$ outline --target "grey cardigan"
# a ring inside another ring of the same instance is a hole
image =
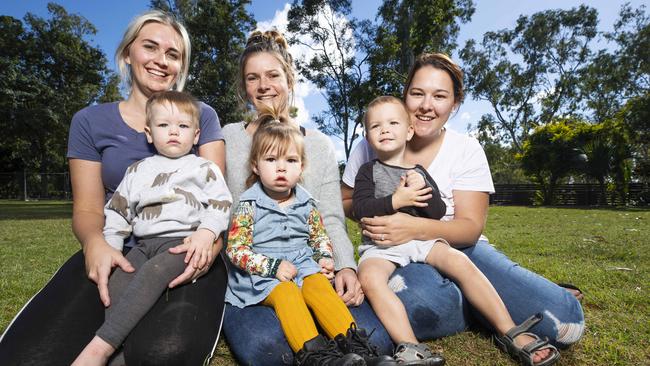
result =
[[[322,215],[326,231],[332,243],[335,265],[335,269],[351,268],[356,270],[357,266],[354,256],[354,250],[347,234],[345,218],[342,206],[340,187],[340,177],[333,143],[322,133],[316,130],[307,129],[305,138],[306,156],[306,167],[303,173],[303,186],[317,202],[317,208]],[[225,125],[222,131],[225,137],[226,149],[226,182],[232,194],[234,208],[237,204],[240,196],[246,189],[245,182],[251,172],[248,161],[253,137],[246,132],[244,122]]]

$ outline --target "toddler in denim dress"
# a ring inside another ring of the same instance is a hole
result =
[[[379,356],[375,347],[370,344],[365,330],[357,328],[353,317],[330,283],[334,276],[333,269],[332,248],[315,201],[307,191],[299,185],[305,161],[304,141],[301,130],[287,118],[269,110],[254,122],[257,128],[253,138],[249,161],[251,173],[247,183],[250,188],[243,193],[237,206],[233,211],[226,252],[231,262],[226,302],[241,308],[260,305],[272,307],[276,313],[288,342],[294,353],[296,365],[392,365],[396,363],[390,356]],[[329,340],[318,333],[314,319],[318,321]]]

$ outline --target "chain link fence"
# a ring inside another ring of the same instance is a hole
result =
[[[12,172],[0,173],[0,198],[5,199],[37,200],[54,199],[71,199],[71,186],[68,172],[56,173],[40,173],[27,171],[25,172]]]

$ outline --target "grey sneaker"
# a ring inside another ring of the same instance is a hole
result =
[[[411,343],[400,343],[397,347],[394,354],[394,358],[398,363],[399,365],[410,366],[441,366],[445,364],[445,360],[442,355],[432,352],[430,348],[425,344],[421,343],[417,344]]]

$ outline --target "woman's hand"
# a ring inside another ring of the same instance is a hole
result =
[[[108,287],[108,281],[112,268],[119,266],[125,272],[129,273],[135,270],[128,260],[123,256],[122,252],[112,247],[106,242],[102,240],[101,242],[92,243],[88,243],[84,248],[85,265],[87,274],[89,279],[96,283],[99,291],[100,298],[105,307],[110,306],[110,299]]]
[[[347,306],[359,306],[363,301],[364,295],[359,282],[355,271],[350,268],[344,268],[337,272],[336,274],[334,283],[337,293]]]
[[[417,239],[416,235],[417,230],[413,229],[418,225],[413,225],[417,218],[401,212],[390,215],[368,218],[363,218],[361,221],[362,233],[378,245],[387,246],[392,246],[405,243],[411,240]]]
[[[334,280],[335,276],[334,272],[334,268],[335,268],[333,259],[329,258],[321,258],[318,262],[318,263],[321,267],[321,269],[320,273],[324,275],[331,282]]]
[[[168,287],[173,288],[179,285],[193,281],[208,272],[222,248],[223,243],[223,239],[220,235],[215,242],[214,242],[210,251],[210,255],[207,259],[206,265],[199,269],[194,267],[193,263],[189,263],[186,268],[185,271],[169,283]],[[190,248],[190,244],[184,242],[184,243],[169,249],[169,253],[177,254],[186,253]]]

